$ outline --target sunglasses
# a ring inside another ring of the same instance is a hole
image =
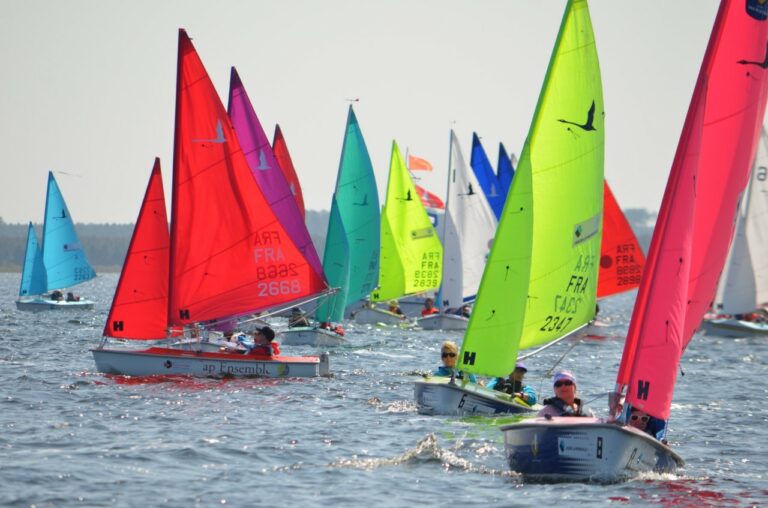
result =
[[[633,421],[640,420],[643,422],[647,422],[650,418],[649,416],[645,415],[642,416],[638,415],[631,415],[631,420]]]
[[[441,355],[442,358],[451,357],[456,357],[456,353],[450,352],[445,352],[441,353]]]
[[[574,384],[572,381],[568,380],[563,380],[565,381],[558,381],[554,383],[554,387],[568,386],[572,386]]]

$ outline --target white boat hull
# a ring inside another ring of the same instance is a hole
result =
[[[311,346],[334,346],[348,344],[348,341],[342,336],[331,330],[314,327],[298,327],[285,330],[278,335],[280,342],[283,346],[310,345]]]
[[[419,413],[431,415],[488,415],[537,412],[542,406],[529,406],[521,400],[505,393],[488,389],[473,383],[462,384],[460,380],[456,380],[454,384],[450,384],[450,378],[444,377],[432,377],[414,383],[414,396]]]
[[[92,350],[97,370],[107,374],[135,376],[170,375],[184,375],[198,377],[268,377],[273,378],[326,376],[330,372],[328,355],[324,354],[319,357],[293,357],[281,356],[270,358],[262,358],[234,353],[208,352],[200,352],[168,348],[153,347],[143,350],[97,349]]]
[[[371,324],[375,325],[380,324],[396,326],[407,322],[406,317],[398,315],[385,310],[374,308],[367,308],[367,307],[359,310],[355,313],[354,318],[355,323],[362,324]]]
[[[763,336],[768,336],[768,324],[744,321],[733,319],[708,319],[703,321],[703,328],[706,335],[738,338],[742,337]]]
[[[604,422],[596,418],[576,417],[557,417],[553,418],[537,418],[501,427],[504,436],[507,459],[511,470],[520,473],[528,480],[551,481],[588,481],[613,482],[625,480],[644,472],[669,473],[684,465],[684,460],[667,446],[638,429]]]
[[[422,317],[417,320],[417,324],[423,329],[428,330],[466,330],[469,320],[468,318],[462,316],[449,314],[434,314],[428,316]]]
[[[23,299],[15,301],[18,310],[32,312],[40,312],[50,310],[88,310],[93,309],[95,301],[81,299],[76,301],[56,300],[52,300],[40,298],[34,298],[32,299]]]

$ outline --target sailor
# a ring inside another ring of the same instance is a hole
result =
[[[535,405],[537,398],[535,392],[529,385],[524,384],[523,379],[527,372],[527,368],[524,363],[519,361],[515,364],[515,369],[511,372],[507,378],[500,377],[492,380],[485,387],[495,390],[504,392],[519,398],[529,405]]]
[[[288,326],[292,328],[295,327],[310,327],[311,325],[309,321],[300,307],[294,307],[291,311]]]
[[[439,311],[434,305],[434,298],[426,298],[424,303],[424,307],[421,312],[421,314],[423,317],[439,313]]]
[[[590,409],[584,407],[581,399],[576,397],[577,386],[575,377],[571,371],[563,370],[556,373],[553,379],[553,387],[555,396],[544,400],[543,403],[545,407],[538,413],[538,416],[548,417],[557,416],[582,416],[593,417],[594,415]]]
[[[463,372],[455,370],[458,352],[458,348],[455,342],[449,341],[444,341],[441,347],[441,357],[443,364],[436,369],[433,373],[434,376],[438,376],[447,377],[454,376],[459,379],[464,379],[465,374]],[[468,380],[473,383],[478,382],[474,374],[468,373]]]
[[[388,310],[390,312],[404,317],[404,313],[403,312],[400,308],[396,299],[393,299],[388,302],[389,307]]]
[[[274,342],[275,334],[274,330],[268,326],[264,326],[256,329],[253,333],[254,341],[254,345],[250,347],[246,345],[247,350],[246,354],[262,356],[278,356],[280,353],[279,343]]]

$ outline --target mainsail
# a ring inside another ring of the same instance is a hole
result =
[[[233,66],[231,71],[228,113],[239,142],[254,178],[276,216],[297,246],[316,272],[322,273],[322,265],[305,224],[303,216],[288,182],[276,159],[271,146],[246,92],[238,73]]]
[[[253,175],[226,112],[200,59],[185,31],[179,30],[179,49],[171,222],[170,277],[168,321],[172,325],[180,325],[261,311],[322,292],[326,287],[323,277],[305,257],[277,216],[281,202],[273,209]],[[294,198],[287,192],[287,201],[296,210]],[[310,256],[315,247],[303,245]],[[265,158],[272,150],[264,150]]]
[[[48,185],[43,233],[42,256],[46,272],[47,291],[71,286],[85,282],[95,277],[95,273],[87,258],[77,235],[72,218],[53,174],[49,171]]]
[[[339,288],[339,292],[317,309],[317,319],[321,321],[340,321],[343,317],[346,306],[370,294],[377,284],[380,252],[380,216],[378,194],[372,165],[360,127],[352,106],[349,106],[346,128],[337,178],[331,209],[323,261],[324,272],[330,286]]]
[[[725,267],[719,283],[715,305],[716,311],[731,314],[741,314],[753,312],[759,305],[768,301],[768,174],[768,136],[763,128],[747,189],[743,197],[737,221],[736,231]]]
[[[603,298],[636,288],[639,285],[645,260],[644,254],[630,225],[618,204],[606,180],[604,187],[603,207],[604,211],[600,263],[597,291],[597,298]]]
[[[162,339],[168,337],[168,323],[167,319],[168,297],[169,250],[170,239],[159,159],[155,159],[149,182],[129,246],[104,330],[104,336],[128,339]]]
[[[497,219],[500,219],[507,195],[502,188],[484,149],[477,133],[473,133],[473,138],[471,151],[470,164],[493,211]]]
[[[444,254],[442,284],[440,292],[440,303],[444,308],[459,307],[466,301],[474,300],[481,280],[486,259],[491,246],[497,225],[496,218],[488,202],[485,198],[473,171],[467,167],[458,139],[452,129],[450,135],[450,154],[443,241]]]
[[[723,0],[719,9],[693,94],[668,181],[650,247],[645,270],[636,301],[617,378],[616,392],[620,395],[626,390],[626,401],[658,418],[668,419],[680,358],[711,304],[733,232],[739,195],[746,186],[765,110],[768,87],[768,69],[764,66],[768,33],[768,5],[752,2]]]
[[[279,166],[289,186],[291,192],[303,217],[305,217],[305,208],[301,186],[296,172],[281,129],[279,125],[276,124],[273,139],[272,150]]]
[[[587,1],[573,0],[566,8],[530,129],[496,235],[462,347],[457,369],[489,376],[507,376],[514,368],[518,350],[542,344],[566,335],[588,323],[594,317],[598,258],[600,253],[604,143],[603,99],[599,65]]]
[[[386,200],[382,213],[381,226],[381,256],[378,288],[371,295],[371,300],[380,301],[437,289],[441,282],[443,249],[435,229],[422,204],[396,143],[393,140]]]

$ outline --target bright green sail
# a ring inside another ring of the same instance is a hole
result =
[[[375,288],[378,279],[380,236],[380,222],[378,193],[372,165],[358,121],[352,107],[350,106],[329,223],[323,260],[323,269],[330,286],[339,288],[339,292],[318,308],[316,316],[319,321],[340,321],[343,317],[346,306],[368,295]]]
[[[438,236],[426,212],[409,174],[396,143],[393,141],[386,200],[382,213],[381,226],[381,257],[378,289],[371,296],[371,301],[381,301],[421,292],[437,289],[441,284],[443,250]]]
[[[602,191],[604,151],[604,115],[601,79],[593,32],[586,0],[570,0],[567,5],[548,70],[516,174],[504,209],[463,344],[458,364],[461,370],[489,376],[505,376],[514,368],[518,350],[544,344],[567,334],[589,322],[595,315],[596,286],[601,237]]]

